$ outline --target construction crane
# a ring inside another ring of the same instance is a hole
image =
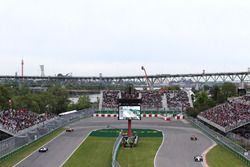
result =
[[[145,68],[143,67],[145,66],[141,66],[141,68],[144,72],[145,74],[145,78],[147,82],[148,86],[150,90],[153,90],[152,85],[149,79],[148,80],[148,76]]]

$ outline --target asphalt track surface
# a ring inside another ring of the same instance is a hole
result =
[[[155,167],[200,167],[203,165],[199,162],[194,162],[193,156],[201,154],[209,147],[213,144],[213,141],[194,128],[188,123],[179,120],[177,121],[166,121],[156,118],[142,118],[142,121],[132,121],[132,128],[145,128],[161,130],[164,134],[164,140],[161,146],[155,159]],[[45,145],[49,150],[45,153],[40,153],[36,151],[31,155],[15,166],[19,167],[60,167],[64,162],[79,145],[87,136],[92,130],[99,129],[108,128],[106,127],[115,128],[127,128],[127,121],[116,120],[118,118],[95,118],[91,118],[83,119],[71,125],[71,127],[75,129],[74,132],[65,132],[50,142]],[[191,141],[190,138],[192,135],[196,135],[199,139],[196,141]]]

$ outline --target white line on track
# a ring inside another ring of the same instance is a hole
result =
[[[157,130],[160,131],[161,131],[163,135],[162,143],[161,144],[157,151],[157,152],[154,158],[154,167],[156,167],[156,157],[157,157],[160,150],[163,145],[163,144],[165,140],[165,135],[162,130]]]
[[[36,152],[37,152],[37,149],[34,151],[26,157],[13,166],[14,167],[15,167],[21,163],[32,155]],[[62,132],[54,138],[53,139],[46,143],[42,146],[40,147],[45,147],[43,146],[47,145],[54,140],[60,136],[64,133],[66,132],[64,131]],[[39,149],[40,149],[40,148],[39,147]]]
[[[212,143],[214,144],[208,148],[202,153],[203,157],[203,159],[202,166],[205,167],[209,167],[209,165],[207,163],[206,156],[209,151],[217,145],[216,143]]]
[[[77,146],[67,158],[68,159],[64,160],[64,162],[58,167],[62,167],[69,159],[76,151],[83,143],[87,138],[90,134],[92,132],[97,130],[101,130],[99,129],[93,129],[95,130],[90,131],[80,144]]]

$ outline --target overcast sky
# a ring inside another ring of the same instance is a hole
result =
[[[250,0],[145,0],[20,0],[0,0],[0,75],[14,75],[16,71],[20,75],[21,71],[21,60],[24,59],[24,75],[41,75],[39,64],[45,66],[45,75],[50,75],[71,73],[75,76],[98,76],[100,72],[105,76],[143,75],[141,68],[143,64],[149,74],[201,73],[204,68],[208,72],[247,71],[250,66]]]

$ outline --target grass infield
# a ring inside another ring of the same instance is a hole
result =
[[[70,158],[63,166],[64,167],[78,167],[82,166],[87,167],[110,167],[111,165],[112,155],[112,151],[114,143],[116,139],[116,137],[99,137],[89,136]]]
[[[117,159],[121,167],[153,167],[154,165],[154,160],[156,153],[162,142],[162,137],[141,137],[140,139],[139,137],[139,142],[137,146],[131,149],[127,148],[120,147]]]
[[[34,151],[41,147],[41,146],[45,144],[60,134],[60,133],[65,130],[63,128],[59,128],[53,132],[39,139],[31,144],[26,146],[22,148],[18,151],[9,156],[2,160],[0,160],[0,167],[11,167],[16,164],[23,159],[29,155]]]
[[[93,131],[80,147],[76,151],[62,167],[76,167],[80,166],[89,167],[110,167],[112,160],[112,152],[115,141],[120,131],[116,129],[101,129],[103,130]],[[153,166],[154,162],[154,158],[157,151],[162,141],[162,133],[158,131],[147,129],[133,129],[133,133],[141,136],[139,139],[139,143],[136,148],[130,149],[126,149],[126,152],[121,146],[118,156],[118,161],[119,157],[123,159],[121,162],[125,162],[129,159],[132,164],[131,167],[136,166]],[[149,137],[143,137],[145,136],[151,136]],[[125,163],[121,163],[122,166]],[[126,132],[126,130],[123,131]]]
[[[246,167],[248,166],[244,163],[231,152],[228,150],[224,148],[220,145],[218,145],[213,148],[213,149],[209,151],[206,158],[207,158],[207,162],[210,167]]]

